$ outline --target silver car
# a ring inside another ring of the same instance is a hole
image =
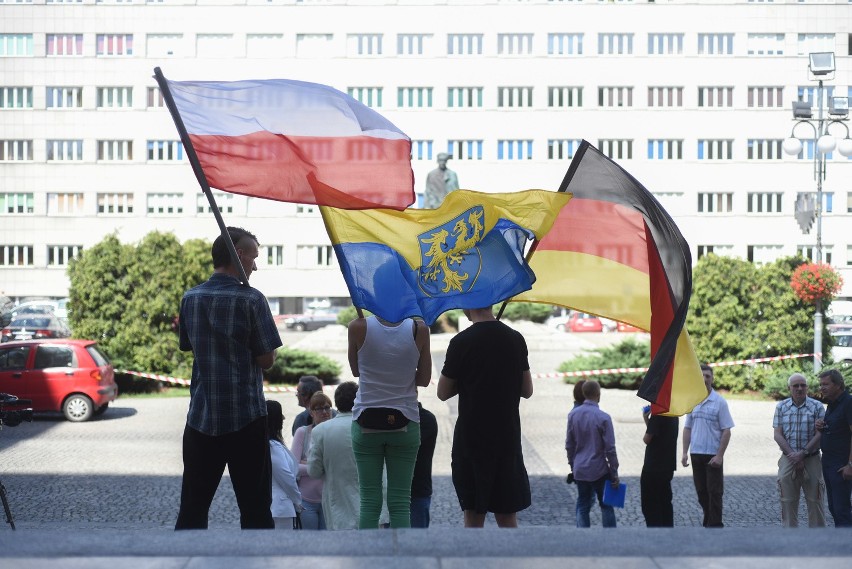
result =
[[[831,349],[831,356],[835,363],[843,363],[848,365],[852,365],[852,330],[844,330],[832,333],[832,337],[835,345]]]

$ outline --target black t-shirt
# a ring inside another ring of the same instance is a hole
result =
[[[456,381],[459,393],[458,414],[453,444],[453,452],[463,452],[469,455],[483,453],[492,454],[498,451],[512,454],[521,452],[519,405],[523,373],[529,369],[527,346],[522,335],[500,321],[483,321],[474,324],[454,337],[448,347],[442,374]]]
[[[432,469],[433,457],[438,431],[437,421],[435,415],[420,405],[419,409],[420,421],[420,435],[421,441],[416,460],[412,482],[411,493],[412,497],[428,497],[432,495]]]
[[[679,429],[679,421],[677,417],[671,417],[655,415],[650,417],[645,433],[652,435],[650,443],[646,446],[643,470],[658,472],[671,472],[677,469],[677,441]]]
[[[821,443],[821,448],[824,454],[823,461],[829,460],[833,463],[844,463],[848,461],[850,449],[850,442],[852,442],[852,431],[850,427],[852,423],[852,397],[848,392],[844,392],[836,399],[828,404],[825,415],[825,427],[822,432]]]

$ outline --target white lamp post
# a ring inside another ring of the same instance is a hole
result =
[[[842,156],[852,156],[852,142],[847,124],[849,100],[844,97],[833,97],[828,108],[829,118],[823,118],[823,79],[835,72],[834,52],[822,52],[809,54],[809,72],[818,82],[816,105],[817,109],[817,118],[813,120],[813,112],[810,102],[793,101],[793,117],[796,122],[789,138],[784,141],[782,148],[788,155],[798,155],[802,150],[802,141],[795,137],[796,127],[804,123],[811,127],[813,136],[814,173],[817,183],[817,192],[814,210],[816,221],[816,263],[822,263],[822,216],[823,198],[822,185],[825,178],[826,169],[825,156],[836,148]],[[822,300],[816,302],[814,318],[814,369],[817,373],[821,367],[822,341]],[[833,136],[829,135],[829,127],[835,124],[841,124],[846,130],[846,137],[838,144]]]

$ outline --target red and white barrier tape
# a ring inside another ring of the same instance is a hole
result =
[[[632,368],[618,368],[591,370],[576,371],[532,374],[533,379],[546,378],[583,377],[627,373],[642,373],[647,371],[648,367],[634,367]],[[790,355],[777,356],[731,361],[710,363],[710,367],[721,367],[737,365],[743,365],[802,358],[811,357],[815,354],[794,354]]]
[[[157,374],[142,372],[127,370],[114,370],[118,373],[126,374],[144,378],[151,379],[174,385],[186,386],[186,387],[190,386],[191,381],[187,379],[168,376]],[[295,392],[296,388],[293,386],[278,386],[264,385],[264,391],[273,393],[280,392]]]

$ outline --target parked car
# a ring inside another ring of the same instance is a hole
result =
[[[852,330],[852,315],[842,314],[844,315],[836,315],[829,318],[826,327],[830,334],[831,333],[848,330]]]
[[[617,322],[617,331],[620,332],[625,333],[644,332],[644,330],[632,325],[622,322]]]
[[[62,319],[67,318],[67,307],[68,299],[64,298],[59,300],[38,300],[20,303],[12,308],[13,317],[26,314],[45,313],[52,313]]]
[[[832,336],[835,344],[831,349],[831,356],[834,362],[852,365],[852,330],[844,330],[833,333]]]
[[[53,338],[68,338],[71,334],[70,330],[63,320],[51,312],[31,313],[16,314],[9,325],[3,328],[0,334],[0,342],[7,342],[17,340],[23,340]]]
[[[330,325],[337,323],[338,311],[318,311],[309,313],[289,315],[283,319],[286,329],[298,331],[312,331]]]
[[[566,327],[567,331],[574,332],[603,332],[603,324],[597,316],[579,312],[573,312],[569,317]]]
[[[32,407],[35,412],[61,411],[68,420],[74,422],[85,421],[106,411],[110,402],[115,400],[118,394],[113,367],[93,340],[52,339],[10,342],[0,345],[0,392],[13,394],[21,398],[32,400]]]

